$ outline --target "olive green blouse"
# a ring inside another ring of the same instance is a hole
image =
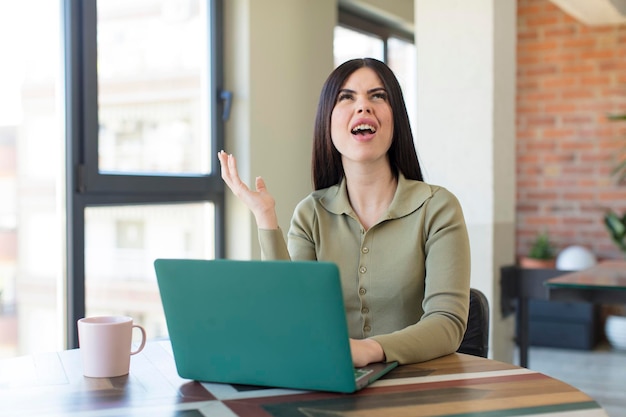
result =
[[[338,185],[315,191],[299,203],[293,216],[286,246],[281,230],[258,230],[263,259],[322,260],[336,263],[339,267],[350,338],[372,338],[381,344],[388,361],[397,361],[401,364],[421,362],[454,352],[458,349],[465,331],[469,306],[470,252],[468,235],[461,207],[455,196],[444,188],[405,178],[400,174],[395,195],[386,213],[368,230],[364,230],[349,202],[345,179]]]

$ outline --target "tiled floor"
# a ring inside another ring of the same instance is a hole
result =
[[[581,390],[597,401],[606,411],[610,417],[626,417],[626,351],[614,350],[606,344],[601,343],[594,350],[590,351],[537,347],[531,347],[529,351],[529,368],[561,380]]]

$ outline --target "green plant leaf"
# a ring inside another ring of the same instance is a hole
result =
[[[611,238],[614,242],[622,251],[626,252],[626,213],[621,217],[613,211],[610,211],[605,214],[605,223],[608,230]]]
[[[617,180],[618,183],[625,183],[626,181],[626,159],[625,159],[619,163],[611,172],[611,175],[615,176]]]
[[[545,232],[538,235],[531,247],[528,255],[530,258],[546,260],[549,259],[553,259],[555,256],[555,250],[550,241],[548,234]]]

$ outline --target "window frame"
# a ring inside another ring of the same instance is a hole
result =
[[[414,44],[414,34],[410,31],[402,28],[396,25],[393,25],[383,19],[377,18],[366,13],[357,8],[341,6],[338,12],[338,21],[337,25],[370,36],[375,36],[383,41],[383,50],[384,62],[388,62],[388,42],[389,38],[396,38],[404,40]]]
[[[224,257],[224,197],[225,187],[220,175],[217,153],[224,145],[224,124],[228,102],[224,102],[223,79],[223,57],[222,0],[206,0],[210,31],[209,35],[210,87],[214,90],[207,93],[211,102],[210,126],[212,171],[206,175],[107,173],[98,172],[98,86],[97,63],[97,0],[63,0],[64,75],[66,144],[65,220],[66,224],[66,320],[67,334],[66,341],[68,348],[78,347],[77,320],[85,316],[85,208],[95,206],[203,202],[212,202],[215,208],[215,258]]]

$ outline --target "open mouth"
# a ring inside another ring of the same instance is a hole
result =
[[[376,133],[376,129],[374,126],[367,124],[359,124],[352,129],[351,132],[354,135],[359,135],[371,134]]]

